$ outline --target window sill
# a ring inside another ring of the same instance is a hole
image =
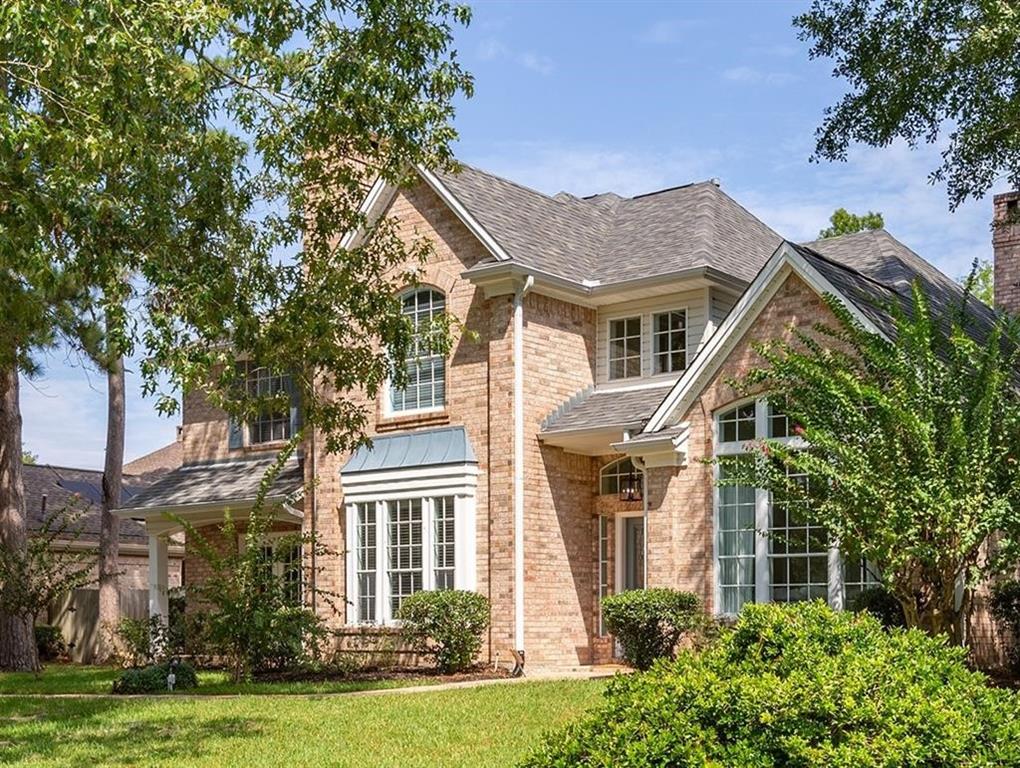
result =
[[[419,426],[427,426],[447,424],[450,422],[450,415],[446,409],[440,410],[382,416],[377,420],[376,428],[379,433],[394,431]]]
[[[289,444],[289,440],[277,440],[267,442],[244,445],[244,447],[232,449],[234,451],[238,451],[244,453],[256,453],[282,450]]]

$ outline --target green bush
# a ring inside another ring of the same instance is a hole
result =
[[[886,589],[880,586],[865,588],[850,600],[848,607],[851,611],[858,612],[866,611],[878,619],[884,627],[906,627],[906,622],[902,606],[896,598]]]
[[[661,661],[645,674],[620,676],[611,683],[604,703],[576,724],[552,736],[524,764],[528,768],[686,766],[841,768],[873,768],[899,766],[983,767],[1020,765],[1020,702],[1014,692],[992,687],[984,676],[965,667],[966,650],[915,630],[885,629],[870,614],[836,613],[820,602],[789,605],[751,605],[745,608],[734,629],[701,653],[685,651],[672,661]]]
[[[489,624],[489,602],[485,597],[475,592],[457,590],[420,591],[405,599],[401,605],[397,618],[402,622],[402,633],[418,652],[434,658],[437,666],[442,672],[453,672],[465,669],[471,666],[481,647],[482,636]]]
[[[146,619],[137,619],[129,617],[122,617],[117,625],[116,631],[122,651],[125,657],[124,662],[133,667],[138,667],[154,664],[159,661],[160,649],[167,649],[167,631],[162,621],[157,617]]]
[[[640,670],[648,669],[657,658],[672,657],[677,643],[683,635],[701,625],[704,617],[698,597],[692,593],[663,588],[628,591],[605,597],[602,602],[603,620],[607,629],[622,646],[624,659],[630,664]]]
[[[113,694],[135,694],[165,692],[169,689],[167,679],[171,669],[171,662],[167,662],[159,664],[123,670],[113,684]],[[197,676],[193,667],[185,662],[178,662],[172,666],[175,678],[173,691],[194,689],[198,684]]]
[[[1014,674],[1020,675],[1020,581],[1014,580],[1007,580],[999,583],[993,587],[991,599],[991,611],[994,618],[1010,637],[1010,644],[1008,652],[1010,668]]]
[[[40,661],[54,661],[67,653],[67,647],[59,627],[50,625],[38,624],[34,626],[35,639]]]

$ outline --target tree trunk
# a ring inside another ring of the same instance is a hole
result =
[[[107,375],[108,381],[108,416],[105,463],[102,484],[102,499],[99,544],[99,627],[96,663],[108,663],[118,654],[115,631],[120,618],[119,579],[119,535],[120,521],[113,511],[121,505],[125,431],[125,381],[122,357],[117,357],[110,362]]]
[[[16,559],[23,559],[27,553],[27,530],[22,465],[22,422],[20,410],[18,367],[12,363],[11,368],[0,371],[0,548],[16,553]],[[40,667],[34,636],[32,617],[0,613],[0,671],[38,671]]]

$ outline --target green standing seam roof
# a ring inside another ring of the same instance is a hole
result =
[[[374,437],[371,445],[362,446],[354,452],[341,470],[341,475],[451,464],[476,464],[477,460],[463,427],[457,426]]]

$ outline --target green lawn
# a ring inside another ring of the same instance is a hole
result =
[[[260,697],[201,698],[167,697],[139,699],[97,698],[91,699],[0,697],[0,764],[43,766],[87,765],[92,766],[287,766],[511,766],[534,746],[544,732],[570,721],[599,700],[604,681],[562,681],[501,684],[465,689],[363,697]]]

